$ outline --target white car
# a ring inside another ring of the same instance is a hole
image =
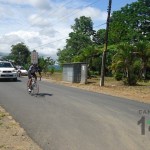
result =
[[[20,76],[23,75],[21,76],[26,75],[24,76],[28,75],[28,71],[22,67],[18,67],[17,72],[18,72],[18,76]]]
[[[14,67],[11,62],[7,61],[0,61],[0,79],[14,79],[12,80],[17,81],[17,72],[15,68]]]

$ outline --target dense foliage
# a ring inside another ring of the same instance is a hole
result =
[[[38,62],[38,64],[42,70],[45,74],[48,72],[50,72],[52,75],[54,71],[53,65],[55,64],[55,61],[50,57],[45,58],[43,57],[39,57]],[[49,71],[50,66],[51,68]]]
[[[149,26],[150,20],[150,1],[148,0],[138,0],[138,1],[131,4],[128,4],[120,10],[116,11],[113,12],[112,15],[110,22],[109,43],[112,44],[117,44],[121,42],[127,42],[132,43],[137,42],[140,40],[150,40],[150,24]]]
[[[4,57],[4,59],[9,60],[15,61],[13,62],[17,65],[20,65],[27,64],[29,61],[30,52],[27,46],[23,43],[19,43],[15,45],[12,45],[11,48],[11,52],[8,56]]]
[[[121,10],[115,11],[111,14],[110,22],[108,46],[106,62],[106,75],[112,75],[118,80],[123,80],[124,83],[130,85],[136,85],[137,80],[144,79],[150,79],[150,42],[149,44],[150,36],[150,0],[139,0],[127,5],[121,8]],[[77,62],[87,62],[89,67],[89,71],[94,73],[95,72],[100,73],[101,65],[101,59],[104,45],[105,41],[105,35],[106,29],[100,29],[97,31],[93,31],[93,23],[90,17],[81,16],[80,18],[75,18],[75,24],[70,27],[74,30],[69,34],[69,38],[66,42],[66,46],[62,49],[59,49],[57,54],[58,56],[58,61],[61,65],[62,63]]]

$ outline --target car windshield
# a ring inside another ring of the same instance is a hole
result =
[[[24,70],[26,70],[22,67],[19,69]]]
[[[6,62],[0,62],[0,68],[4,68],[4,67],[8,68],[12,68],[14,67],[10,64],[12,63]]]

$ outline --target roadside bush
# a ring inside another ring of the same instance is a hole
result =
[[[138,81],[137,75],[136,75],[132,73],[131,75],[130,73],[130,77],[126,78],[123,79],[123,83],[126,85],[132,86],[137,85],[137,81]]]
[[[114,76],[117,81],[121,81],[123,77],[123,74],[118,72],[117,71],[114,75]]]
[[[55,72],[55,68],[53,67],[51,67],[49,71],[51,74],[51,75]]]

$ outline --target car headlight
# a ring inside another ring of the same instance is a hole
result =
[[[0,72],[2,72],[1,69]]]

